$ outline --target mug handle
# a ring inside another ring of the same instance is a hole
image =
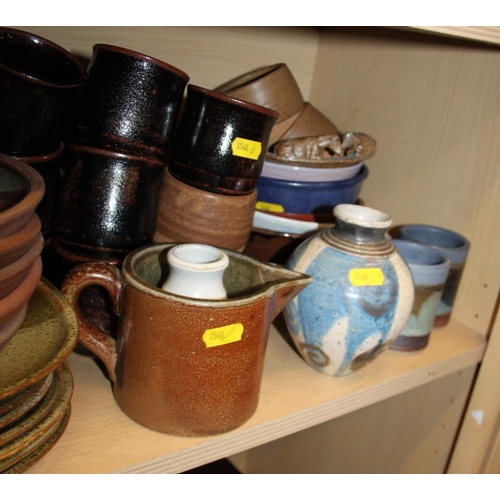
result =
[[[61,288],[62,293],[69,303],[76,315],[79,327],[78,339],[80,343],[101,359],[105,365],[112,382],[116,381],[115,369],[117,356],[115,339],[108,333],[103,333],[86,318],[79,307],[79,296],[82,290],[89,286],[94,285],[103,286],[110,296],[114,313],[118,316],[120,312],[121,272],[113,265],[101,262],[87,262],[76,265],[64,276]]]

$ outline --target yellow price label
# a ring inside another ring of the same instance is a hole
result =
[[[382,270],[379,268],[358,268],[354,269],[351,269],[349,273],[349,279],[350,283],[354,286],[379,286],[383,285],[384,281],[384,276]]]
[[[233,141],[231,145],[232,149],[232,153],[234,156],[238,156],[250,159],[257,160],[262,152],[262,146],[260,142],[250,140],[242,138],[236,137]]]
[[[237,323],[221,327],[208,329],[204,333],[202,338],[207,348],[216,347],[235,342],[241,341],[244,330],[243,324]]]
[[[274,212],[280,213],[284,213],[284,207],[278,204],[271,203],[267,202],[257,201],[256,204],[256,209],[258,210]]]

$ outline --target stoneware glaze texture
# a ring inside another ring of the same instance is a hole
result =
[[[188,242],[209,244],[239,251],[243,249],[250,238],[257,195],[256,189],[247,195],[231,196],[211,192],[196,188],[178,180],[166,170],[162,182],[159,201],[156,233],[154,238],[155,242]]]
[[[284,212],[307,213],[331,213],[335,206],[341,204],[352,204],[356,203],[362,188],[363,183],[368,176],[369,170],[364,164],[362,168],[353,178],[336,181],[320,182],[308,182],[269,178],[262,176],[257,181],[258,202],[269,204],[275,207],[280,207]]]
[[[26,157],[17,157],[17,159],[26,163],[36,170],[43,178],[45,186],[45,192],[43,197],[36,209],[36,212],[40,219],[42,227],[42,232],[46,246],[50,244],[53,234],[53,221],[57,202],[59,194],[61,174],[60,170],[61,164],[61,159],[64,148],[62,142],[59,148],[50,154]]]
[[[184,91],[189,78],[184,72],[164,62],[134,51],[106,44],[96,44],[87,71],[87,81],[83,89],[72,134],[71,143],[79,144],[121,152],[158,158],[165,161],[168,157],[180,110]]]
[[[228,296],[227,300],[205,300],[188,298],[166,292],[160,288],[168,272],[165,253],[176,244],[147,246],[129,254],[123,264],[121,274],[115,267],[97,263],[84,264],[76,267],[66,276],[62,290],[79,315],[80,341],[103,360],[114,383],[114,396],[121,409],[139,424],[163,433],[187,436],[220,434],[240,426],[250,418],[257,408],[269,328],[272,320],[311,280],[308,276],[255,260],[232,251],[226,251],[231,261],[223,279]],[[90,327],[78,308],[78,293],[89,283],[100,283],[111,293],[119,318],[117,341]]]
[[[81,146],[72,145],[68,149],[68,154],[65,160],[67,169],[59,200],[54,227],[54,236],[59,246],[71,253],[86,257],[100,259],[123,259],[128,252],[151,242],[155,231],[159,193],[165,164],[158,160]]]
[[[389,216],[371,208],[352,205],[338,205],[334,211],[336,225],[309,238],[296,249],[286,264],[288,268],[311,275],[314,282],[309,286],[285,308],[284,316],[292,338],[298,350],[308,364],[324,374],[335,376],[346,375],[362,367],[393,343],[404,327],[410,315],[414,296],[414,290],[411,274],[405,262],[384,234],[392,222]]]
[[[427,246],[413,242],[393,239],[392,242],[407,264],[412,275],[415,289],[415,299],[410,317],[402,332],[391,346],[393,350],[414,351],[425,348],[428,344],[434,322],[450,267],[450,261],[441,253]]]
[[[470,243],[468,239],[462,235],[446,228],[422,224],[405,224],[399,228],[400,238],[406,240],[417,242],[431,247],[443,254],[450,260],[451,265],[436,316],[434,326],[444,326],[449,322],[468,254],[470,247]]]
[[[41,175],[32,167],[21,161],[6,155],[0,154],[0,205],[0,238],[4,238],[12,235],[26,226],[35,212],[45,193],[45,184]]]
[[[270,131],[278,115],[275,111],[230,97],[192,85],[188,85],[187,99],[173,147],[169,165],[170,173],[181,181],[197,188],[228,195],[238,195],[249,194],[255,189],[257,180],[261,173]]]
[[[66,137],[85,79],[85,68],[75,56],[51,41],[30,33],[10,28],[0,28],[0,131],[0,152],[15,156],[28,156],[53,153]]]

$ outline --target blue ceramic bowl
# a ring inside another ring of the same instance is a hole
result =
[[[263,210],[279,211],[296,213],[331,212],[336,205],[345,203],[355,204],[360,193],[363,181],[368,177],[368,167],[364,164],[359,173],[352,178],[340,181],[324,182],[296,182],[260,176],[256,184],[258,206]]]

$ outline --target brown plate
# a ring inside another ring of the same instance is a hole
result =
[[[46,376],[65,361],[76,345],[78,337],[78,325],[75,313],[58,289],[48,281],[42,277],[39,284],[29,302],[27,315],[22,325],[10,342],[0,354],[0,401],[13,395]]]
[[[67,362],[56,369],[53,385],[56,390],[52,391],[51,398],[51,402],[52,406],[46,417],[16,439],[0,447],[0,472],[3,472],[27,456],[38,447],[55,432],[57,426],[62,420],[70,403],[73,391],[73,378]]]
[[[41,389],[43,385],[47,383],[47,376],[26,388],[16,393],[10,397],[0,401],[0,416],[1,416],[11,411],[32,397],[35,393]],[[52,377],[54,375],[50,374],[48,377]]]
[[[45,396],[49,391],[52,385],[53,375],[49,374],[49,376],[42,380],[44,383],[29,397],[14,407],[8,412],[0,416],[0,447],[2,443],[1,435],[7,427],[12,426],[17,421],[33,409]]]
[[[54,431],[42,444],[31,451],[31,453],[23,459],[2,473],[7,474],[16,474],[24,472],[31,467],[50,451],[52,449],[64,432],[68,424],[71,413],[71,405],[69,405],[60,423],[56,427]]]

